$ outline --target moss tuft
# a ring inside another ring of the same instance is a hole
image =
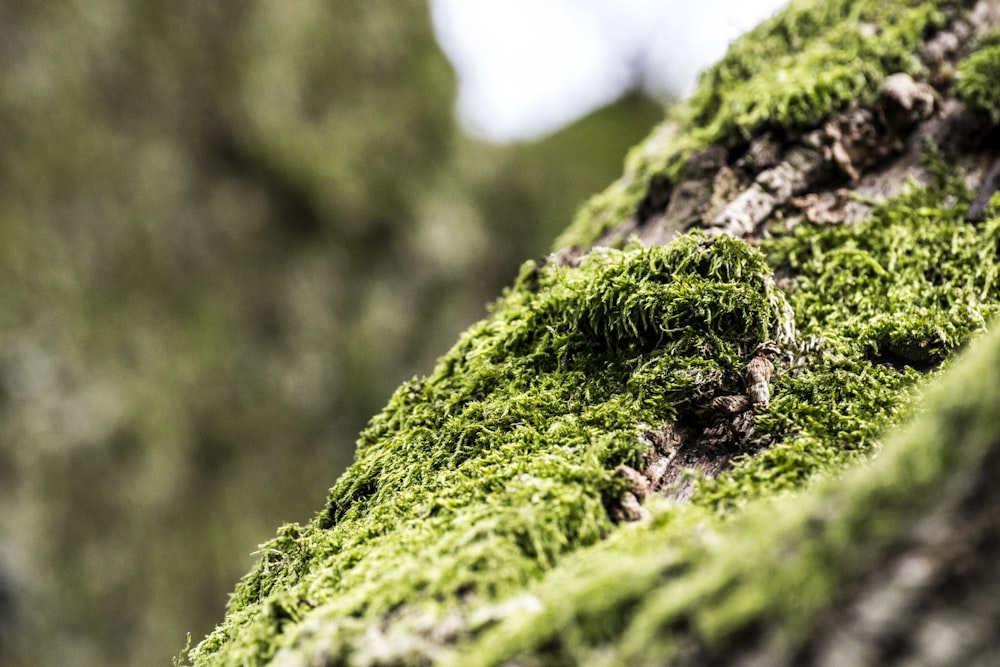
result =
[[[378,618],[401,606],[443,600],[490,600],[508,596],[555,565],[567,553],[596,542],[613,528],[604,505],[622,489],[612,470],[621,463],[638,465],[647,445],[639,438],[640,424],[669,424],[677,406],[698,396],[740,391],[744,361],[780,322],[783,301],[774,288],[763,256],[741,241],[688,236],[667,247],[593,252],[576,268],[528,263],[515,286],[496,304],[492,316],[468,331],[430,377],[403,385],[361,436],[356,462],[332,489],[326,510],[309,526],[286,526],[277,538],[263,547],[259,567],[244,580],[231,601],[228,622],[191,653],[194,660],[231,662],[232,651],[254,646],[255,660],[264,661],[282,644],[288,623],[311,611],[332,618]]]
[[[445,664],[604,664],[608,655],[625,664],[705,664],[734,646],[760,646],[769,663],[795,662],[779,658],[814,635],[817,619],[843,584],[887,558],[906,530],[937,498],[939,479],[955,472],[964,489],[986,448],[994,446],[992,404],[997,395],[996,376],[980,370],[995,365],[1000,346],[997,334],[953,373],[951,357],[1000,316],[1000,287],[997,282],[1000,217],[973,226],[963,219],[971,197],[961,175],[931,151],[929,171],[940,177],[927,188],[913,183],[903,194],[876,207],[868,221],[838,226],[801,224],[792,232],[761,244],[769,263],[783,280],[800,338],[779,363],[770,407],[756,417],[757,432],[774,438],[771,448],[742,458],[716,479],[703,479],[690,504],[653,503],[654,519],[574,554],[527,591],[536,599],[535,611],[510,616],[497,627],[461,645]],[[844,471],[881,449],[885,431],[908,418],[917,420],[875,464]],[[943,384],[915,409],[923,378],[938,378]],[[746,640],[747,634],[770,628],[779,632],[764,645]],[[816,476],[828,480],[805,494],[792,495]],[[947,415],[964,413],[969,405],[974,413],[968,420]]]
[[[883,457],[822,483],[808,493],[773,497],[752,507],[729,524],[711,523],[694,507],[684,512],[664,507],[654,521],[623,532],[570,559],[528,591],[536,600],[534,609],[511,617],[449,656],[445,664],[610,664],[662,664],[712,664],[729,661],[735,653],[755,664],[799,664],[809,642],[842,641],[842,635],[828,636],[830,611],[839,612],[852,584],[890,579],[901,554],[912,554],[932,516],[935,526],[945,525],[942,516],[961,501],[967,503],[969,516],[995,508],[995,492],[982,509],[982,491],[1000,471],[995,422],[995,406],[1000,397],[1000,375],[981,371],[1000,365],[1000,331],[981,338],[923,399],[930,409],[890,437]],[[884,584],[868,584],[866,590],[885,591]]]
[[[919,74],[921,67],[914,53],[927,33],[943,25],[951,11],[970,2],[907,3],[876,0],[836,0],[825,2],[794,0],[788,7],[734,42],[723,59],[702,74],[697,89],[683,110],[674,113],[686,129],[669,139],[667,149],[661,146],[664,132],[653,133],[648,148],[640,146],[630,154],[623,178],[583,206],[570,226],[557,241],[557,247],[587,246],[634,214],[653,181],[660,181],[667,190],[681,175],[692,152],[716,144],[732,149],[763,130],[774,128],[792,134],[810,129],[851,102],[873,102],[885,77],[898,71]],[[990,79],[983,79],[987,90]]]
[[[1000,79],[1000,43],[978,50],[959,64],[957,74],[956,91],[971,109],[988,116],[993,124],[1000,124],[1000,90],[996,84]]]
[[[748,138],[768,125],[794,131],[816,126],[821,120],[850,103],[872,101],[882,80],[890,73],[903,71],[917,74],[921,67],[913,54],[927,31],[944,24],[944,14],[933,2],[911,6],[901,3],[849,0],[837,0],[830,2],[791,2],[788,8],[735,42],[724,59],[704,73],[699,88],[691,100],[691,121],[700,144],[728,144],[738,138]]]
[[[909,414],[911,388],[1000,315],[999,257],[1000,219],[993,218],[978,226],[965,222],[964,215],[972,196],[959,172],[954,171],[926,188],[912,184],[903,194],[875,208],[870,218],[857,224],[839,226],[800,224],[790,234],[764,242],[761,247],[776,273],[792,277],[782,283],[795,315],[798,341],[775,380],[771,407],[756,419],[757,432],[773,437],[777,444],[757,456],[740,459],[735,467],[712,480],[706,480],[696,501],[717,508],[741,504],[764,488],[771,491],[795,488],[817,472],[839,470],[878,449],[881,432]],[[948,174],[932,151],[931,171]]]

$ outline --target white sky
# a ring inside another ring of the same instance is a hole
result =
[[[722,57],[729,42],[786,4],[782,0],[430,0],[437,38],[459,74],[458,116],[466,130],[479,137],[499,142],[538,138],[610,102],[640,81],[658,95],[689,93],[700,70]]]

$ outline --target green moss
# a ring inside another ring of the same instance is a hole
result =
[[[529,590],[537,611],[512,616],[449,656],[448,664],[604,664],[608,654],[623,664],[703,664],[758,628],[781,628],[779,635],[768,638],[768,654],[775,662],[814,633],[816,620],[844,584],[883,559],[915,517],[940,500],[941,479],[975,469],[992,440],[981,427],[993,423],[993,408],[1000,390],[993,375],[980,370],[996,366],[1000,340],[996,334],[955,370],[934,370],[1000,315],[1000,291],[997,281],[1000,217],[976,226],[963,221],[970,196],[960,175],[932,155],[931,171],[943,177],[926,188],[913,184],[898,197],[875,208],[869,220],[850,226],[799,225],[791,234],[761,244],[768,261],[779,273],[795,277],[786,287],[799,332],[799,345],[778,369],[771,408],[757,416],[756,429],[777,439],[774,446],[754,456],[745,456],[716,480],[702,480],[691,504],[652,503],[654,518],[573,555]],[[858,467],[843,481],[844,470],[882,450],[883,432],[908,417],[916,419],[872,465]],[[925,376],[913,367],[919,366],[944,385],[920,401],[922,414],[916,412],[915,390]],[[838,480],[789,497],[817,475]],[[968,443],[962,433],[979,434]],[[749,506],[747,515],[733,510]]]
[[[957,74],[956,89],[959,95],[971,109],[987,115],[994,124],[1000,123],[1000,92],[996,83],[1000,78],[1000,43],[978,50],[959,64]]]
[[[693,508],[682,517],[672,508],[664,508],[654,521],[617,533],[608,540],[572,558],[529,590],[535,601],[534,610],[513,616],[448,658],[445,664],[609,664],[608,656],[614,656],[614,665],[713,664],[721,656],[732,657],[733,647],[767,656],[766,664],[798,664],[803,645],[823,634],[822,618],[836,607],[846,584],[861,581],[915,539],[908,531],[935,512],[944,513],[1000,473],[1000,453],[996,441],[995,407],[1000,398],[1000,375],[981,371],[1000,366],[1000,332],[995,331],[977,344],[924,397],[927,410],[889,438],[883,454],[873,463],[827,481],[805,494],[789,495],[754,504],[745,515],[727,525],[711,524]]]
[[[368,664],[452,659],[458,664],[548,664],[606,662],[610,653],[631,664],[651,663],[723,649],[759,621],[780,620],[790,641],[808,634],[813,617],[842,582],[889,543],[894,519],[918,507],[911,494],[926,493],[930,472],[903,467],[858,474],[857,497],[888,495],[889,527],[850,506],[838,515],[835,489],[794,496],[818,478],[834,477],[881,450],[884,432],[917,413],[916,390],[998,314],[998,218],[976,225],[963,221],[971,196],[957,170],[930,150],[931,185],[912,184],[857,225],[817,226],[806,223],[753,249],[741,241],[685,235],[663,248],[594,249],[575,267],[529,262],[488,318],[469,329],[429,377],[404,384],[362,434],[355,463],[332,489],[325,509],[307,526],[286,525],[233,595],[225,623],[190,653],[196,664],[262,664],[283,651],[302,661]],[[867,99],[885,74],[913,66],[906,54],[943,15],[932,4],[856,2],[798,3],[743,41],[704,79],[721,97],[698,93],[686,112],[696,123],[667,149],[639,148],[630,155],[625,176],[566,234],[582,242],[628,216],[655,177],[667,185],[681,172],[686,153],[710,142],[733,143],[773,122],[790,122],[792,131],[810,127],[851,98]],[[757,344],[790,329],[787,314],[794,316],[795,339],[784,336],[769,407],[755,415],[756,431],[770,446],[741,456],[718,478],[700,480],[689,504],[652,499],[653,521],[621,531],[612,526],[605,507],[624,490],[612,471],[621,463],[638,466],[647,450],[639,432],[673,423],[685,406],[715,395],[741,393],[743,366]],[[828,520],[823,540],[787,542],[786,537]],[[837,46],[865,62],[824,61],[826,35]],[[799,58],[825,75],[804,84]],[[942,447],[928,445],[926,456],[937,463]],[[775,87],[758,90],[758,75]],[[451,626],[454,634],[429,640]]]
[[[493,316],[469,330],[430,377],[403,385],[362,435],[355,464],[332,489],[327,509],[308,527],[286,526],[275,540],[263,547],[260,565],[242,583],[232,599],[227,623],[191,654],[198,662],[264,661],[296,637],[285,630],[310,612],[328,618],[379,618],[397,608],[444,600],[492,600],[508,596],[558,563],[565,554],[594,543],[612,530],[604,504],[622,491],[612,471],[620,463],[638,465],[646,446],[638,436],[643,424],[661,425],[674,419],[676,406],[699,396],[740,391],[745,359],[780,323],[782,301],[769,280],[763,256],[740,241],[689,236],[668,247],[592,253],[576,268],[527,264],[515,287],[497,303]]]
[[[775,380],[771,407],[756,419],[757,430],[780,443],[757,456],[740,460],[734,468],[713,480],[706,480],[697,501],[723,507],[743,503],[762,487],[772,492],[796,487],[816,472],[839,470],[877,449],[882,431],[908,414],[911,388],[925,371],[933,370],[1000,314],[997,247],[1000,240],[1000,220],[994,218],[976,227],[963,219],[971,198],[958,171],[926,188],[912,184],[901,195],[875,208],[870,218],[858,224],[837,226],[800,224],[791,234],[762,243],[762,248],[775,272],[795,277],[786,285],[788,300],[794,310],[800,348]],[[932,170],[943,174],[941,160],[932,153]]]
[[[911,3],[852,0],[837,0],[830,2],[793,1],[788,8],[738,40],[719,64],[707,70],[691,102],[691,123],[700,144],[731,143],[736,137],[749,138],[763,127],[772,125],[794,131],[815,126],[822,120],[851,101],[865,102],[873,100],[883,77],[898,71],[919,72],[920,66],[913,53],[923,41],[925,33],[944,23],[943,3]]]
[[[282,646],[307,651],[337,645],[340,656],[355,655],[375,619],[393,618],[411,633],[457,606],[470,611],[515,595],[533,580],[559,581],[564,567],[579,576],[580,556],[615,559],[636,548],[635,578],[602,592],[600,575],[588,582],[583,593],[554,605],[562,610],[526,626],[507,625],[502,645],[543,655],[552,642],[573,653],[611,637],[631,646],[627,626],[608,627],[609,605],[630,609],[666,571],[698,573],[686,585],[726,591],[726,575],[697,565],[705,556],[703,538],[753,500],[798,489],[821,473],[835,473],[879,450],[882,431],[912,412],[912,389],[926,371],[947,358],[998,313],[1000,298],[996,277],[999,219],[977,227],[962,220],[970,196],[957,176],[924,189],[915,185],[875,210],[869,220],[853,226],[807,226],[762,244],[763,255],[740,241],[684,236],[665,248],[594,251],[577,268],[529,263],[489,318],[468,331],[430,377],[403,385],[362,435],[355,464],[332,489],[327,507],[309,526],[288,526],[262,550],[262,562],[234,594],[227,622],[191,654],[198,664],[262,663]],[[783,328],[782,313],[790,304],[799,336],[778,364],[771,406],[756,417],[757,432],[774,440],[770,449],[742,457],[717,479],[702,479],[690,505],[659,505],[653,527],[668,536],[651,538],[640,529],[601,544],[613,531],[604,506],[622,490],[611,471],[620,463],[637,465],[645,449],[637,431],[670,423],[685,403],[740,390],[742,366],[754,346]],[[706,637],[721,636],[774,600],[757,592],[737,599],[719,598],[699,612],[696,628]],[[655,614],[688,614],[694,599],[683,596],[642,604],[668,606]],[[785,300],[770,281],[771,269],[794,276]],[[653,557],[647,540],[675,545]],[[818,583],[810,595],[823,600],[832,583]]]
[[[694,94],[684,107],[673,112],[685,128],[670,140],[668,150],[656,145],[651,151],[639,146],[630,156],[623,178],[587,203],[557,242],[557,247],[586,246],[636,213],[652,182],[659,181],[658,187],[668,189],[683,171],[689,154],[710,145],[734,147],[764,129],[777,128],[792,134],[818,126],[821,121],[853,101],[864,103],[873,101],[885,76],[901,71],[919,75],[921,66],[913,54],[928,32],[940,27],[955,8],[972,2],[888,2],[880,0],[838,0],[827,2],[796,0],[783,11],[735,41],[721,61],[704,72]],[[656,144],[664,140],[660,132],[649,139]]]
[[[869,219],[857,225],[820,228],[800,226],[791,236],[765,244],[771,263],[798,276],[789,296],[796,311],[804,315],[799,327],[803,336],[823,336],[828,344],[840,354],[861,354],[871,359],[889,358],[919,366],[940,362],[995,315],[998,284],[996,260],[997,222],[976,226],[963,221],[971,196],[959,178],[927,189],[911,185],[901,196],[875,209]]]

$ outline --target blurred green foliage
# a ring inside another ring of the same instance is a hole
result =
[[[185,631],[201,638],[222,615],[227,593],[252,562],[251,552],[283,522],[306,519],[353,456],[355,435],[404,377],[422,371],[516,274],[523,258],[543,253],[582,199],[620,173],[620,157],[661,115],[655,104],[632,97],[537,145],[487,146],[463,137],[453,122],[454,76],[434,41],[425,4],[335,0],[282,3],[67,0],[45,3],[8,0],[0,10],[0,504],[0,663],[42,665],[163,664],[182,645]]]

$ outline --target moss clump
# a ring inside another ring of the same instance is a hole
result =
[[[970,195],[958,176],[922,188],[915,184],[853,227],[801,225],[788,235],[762,243],[763,254],[739,241],[686,236],[663,248],[594,251],[577,268],[529,263],[489,318],[469,330],[429,377],[402,386],[361,437],[356,463],[331,490],[327,507],[309,526],[288,526],[262,550],[262,561],[235,592],[225,624],[191,653],[197,664],[263,663],[281,650],[371,662],[371,627],[391,627],[394,661],[440,654],[444,647],[418,641],[458,612],[465,635],[451,639],[489,664],[494,656],[527,652],[544,660],[584,656],[607,640],[641,653],[644,627],[691,613],[701,602],[684,595],[641,602],[659,610],[648,617],[631,615],[657,580],[683,575],[674,589],[690,584],[724,592],[730,579],[711,562],[733,564],[703,542],[748,502],[799,488],[820,473],[837,473],[878,449],[882,431],[912,412],[912,388],[1000,311],[1000,289],[996,280],[999,219],[976,226],[963,222]],[[637,464],[645,450],[637,431],[671,423],[684,403],[740,391],[742,366],[755,345],[773,335],[790,305],[799,337],[779,362],[770,407],[756,415],[756,429],[772,446],[754,455],[743,455],[717,479],[702,479],[689,505],[652,504],[656,515],[649,527],[618,534],[607,517],[604,505],[622,490],[611,471],[619,463]],[[725,636],[767,604],[779,615],[790,607],[757,591],[742,605],[719,596],[698,612],[698,629],[708,637]],[[502,600],[546,610],[526,624],[511,619],[477,645],[482,630],[511,613],[488,610]],[[773,268],[786,276],[787,303],[769,280]],[[544,579],[547,592],[518,599],[526,584]],[[813,602],[820,604],[835,582],[815,586]],[[670,653],[665,639],[652,642],[649,649]],[[626,581],[620,563],[635,569]],[[751,548],[734,537],[733,548]],[[607,567],[613,586],[598,569]]]
[[[943,176],[926,188],[913,183],[901,195],[875,208],[869,220],[854,225],[832,226],[801,224],[791,233],[761,244],[769,263],[779,274],[791,276],[786,287],[800,340],[776,378],[771,406],[756,418],[757,431],[775,437],[772,448],[743,458],[716,479],[703,479],[690,505],[654,504],[654,520],[574,554],[529,590],[535,609],[511,616],[497,627],[460,646],[452,664],[600,664],[610,654],[623,664],[705,664],[758,629],[775,628],[774,644],[759,645],[773,664],[788,664],[788,652],[812,636],[818,619],[844,584],[883,561],[914,520],[940,499],[933,490],[957,468],[974,471],[993,434],[962,450],[964,430],[978,433],[992,423],[997,379],[979,369],[995,367],[1000,341],[997,336],[953,374],[939,368],[999,315],[1000,217],[973,226],[963,219],[971,197],[960,174],[932,155],[931,171]],[[850,465],[880,450],[885,430],[914,414],[915,388],[925,376],[916,366],[947,385],[922,402],[924,413],[873,466],[856,469],[846,482],[826,483],[806,495],[786,496],[820,473],[839,478]],[[962,393],[975,405],[971,422],[956,421],[947,412],[961,413]],[[748,515],[733,510],[750,505]]]
[[[459,664],[607,662],[609,655],[658,664],[680,655],[708,656],[763,622],[778,621],[800,638],[838,585],[887,543],[876,539],[856,547],[850,540],[892,535],[851,505],[826,539],[782,554],[783,536],[828,517],[826,500],[780,500],[819,476],[839,475],[880,448],[883,432],[914,413],[914,387],[939,369],[1000,310],[996,218],[974,226],[963,219],[971,198],[960,175],[934,156],[929,172],[939,177],[927,187],[915,183],[857,225],[817,226],[805,223],[755,249],[739,241],[687,235],[662,248],[591,251],[576,268],[530,262],[488,318],[468,331],[429,377],[403,385],[362,435],[355,465],[333,486],[326,508],[308,526],[288,526],[263,549],[261,562],[234,594],[225,623],[190,654],[197,664],[259,664],[277,656],[292,662],[387,664],[454,658]],[[689,504],[652,500],[653,520],[632,530],[614,530],[604,507],[623,490],[612,471],[618,464],[638,465],[646,449],[638,432],[672,424],[685,406],[716,395],[741,393],[743,367],[754,346],[784,329],[789,308],[798,332],[778,360],[769,407],[754,414],[757,435],[769,446],[742,456],[716,479],[701,479]],[[908,67],[901,53],[941,18],[937,10],[894,2],[836,2],[824,7],[799,4],[749,40],[777,39],[786,46],[769,57],[794,69],[792,54],[822,54],[819,26],[878,47],[876,65],[841,63],[843,92],[865,100],[886,72]],[[727,90],[718,103],[695,97],[690,114],[705,124],[680,136],[672,152],[641,149],[630,157],[629,173],[604,202],[619,215],[654,176],[670,179],[690,148],[709,141],[732,142],[791,111],[761,96],[762,115],[738,102],[756,95],[750,78],[771,66],[753,44],[736,45],[712,84]],[[791,125],[816,123],[847,98],[812,91],[827,105],[798,104]],[[914,507],[905,468],[885,475],[897,488],[893,509]],[[596,216],[572,233],[594,234]],[[783,507],[782,521],[770,521],[769,507]],[[744,517],[743,506],[774,501]]]
[[[897,72],[919,73],[921,67],[914,53],[927,33],[939,27],[961,6],[971,6],[972,2],[888,2],[881,0],[836,0],[828,2],[796,0],[778,14],[734,42],[722,60],[704,72],[696,90],[684,109],[674,114],[685,129],[670,141],[669,151],[659,146],[639,147],[628,156],[624,177],[587,203],[558,241],[558,246],[586,246],[636,212],[652,181],[660,181],[666,189],[679,178],[691,153],[713,144],[732,148],[764,129],[775,128],[792,134],[818,126],[820,122],[852,101],[864,103],[874,100],[884,77]],[[656,134],[650,141],[663,141]]]
[[[812,127],[850,102],[871,102],[885,76],[898,71],[918,73],[921,65],[913,54],[928,31],[944,24],[945,16],[938,3],[909,3],[849,0],[836,0],[828,2],[791,2],[787,9],[738,40],[718,64],[707,70],[690,103],[692,126],[700,144],[730,143],[736,138],[748,138],[767,125],[794,131]]]
[[[920,542],[919,531],[945,524],[941,518],[960,503],[969,504],[966,516],[987,516],[996,511],[998,496],[994,491],[983,497],[1000,471],[1000,449],[997,445],[995,407],[1000,398],[1000,375],[981,370],[1000,367],[1000,332],[994,332],[976,344],[923,399],[929,410],[889,438],[885,450],[875,462],[813,488],[809,493],[790,495],[755,504],[748,512],[728,525],[709,524],[692,509],[683,519],[665,511],[654,521],[623,532],[568,560],[527,592],[535,599],[534,608],[513,616],[450,656],[445,665],[562,664],[593,665],[613,664],[662,665],[730,664],[734,650],[750,664],[802,664],[804,646],[829,639],[826,616],[852,594],[849,585],[862,581],[866,591],[885,589],[898,571],[891,560]],[[901,643],[892,647],[901,656],[914,647]],[[894,613],[906,612],[906,603],[892,607]],[[865,619],[866,631],[881,621]],[[974,561],[981,556],[972,546],[969,557]],[[918,589],[907,587],[904,596]]]
[[[960,199],[939,188],[911,187],[891,203],[877,208],[866,222],[853,226],[832,227],[818,230],[800,227],[792,237],[767,244],[771,261],[799,276],[790,297],[797,311],[810,314],[801,324],[803,335],[822,336],[837,351],[921,367],[938,363],[969,338],[971,332],[982,330],[995,313],[998,285],[996,254],[1000,231],[995,220],[976,226],[964,221],[970,194],[957,189]]]
[[[956,88],[957,92],[970,108],[988,116],[994,124],[1000,124],[1000,88],[996,85],[1000,78],[1000,43],[976,51],[958,65]]]
[[[965,222],[964,215],[972,198],[958,169],[949,169],[932,150],[929,167],[942,176],[926,188],[913,183],[899,196],[876,207],[868,220],[852,225],[831,226],[799,224],[792,233],[764,242],[761,246],[776,273],[792,277],[784,285],[795,316],[799,347],[790,363],[775,381],[770,409],[756,418],[757,432],[772,436],[779,444],[755,457],[739,460],[735,467],[714,480],[706,480],[696,501],[723,506],[744,502],[763,481],[768,489],[796,488],[805,477],[820,471],[836,471],[877,449],[881,432],[904,417],[910,407],[909,389],[1000,315],[999,219],[989,220],[977,226]]]
[[[263,547],[260,566],[244,580],[231,601],[228,621],[191,654],[203,663],[265,662],[280,646],[295,643],[295,633],[285,633],[286,625],[311,613],[332,619],[355,618],[377,619],[401,606],[490,600],[507,597],[557,563],[565,554],[596,542],[613,528],[603,504],[622,490],[612,471],[620,463],[637,465],[647,446],[638,436],[642,424],[659,425],[674,420],[676,406],[701,396],[740,391],[744,361],[779,323],[782,300],[773,287],[762,255],[742,242],[726,238],[710,241],[691,235],[665,248],[594,252],[576,268],[527,264],[515,287],[499,301],[492,316],[470,330],[428,378],[403,385],[361,436],[356,462],[331,490],[327,509],[306,527],[286,526],[279,537]]]

